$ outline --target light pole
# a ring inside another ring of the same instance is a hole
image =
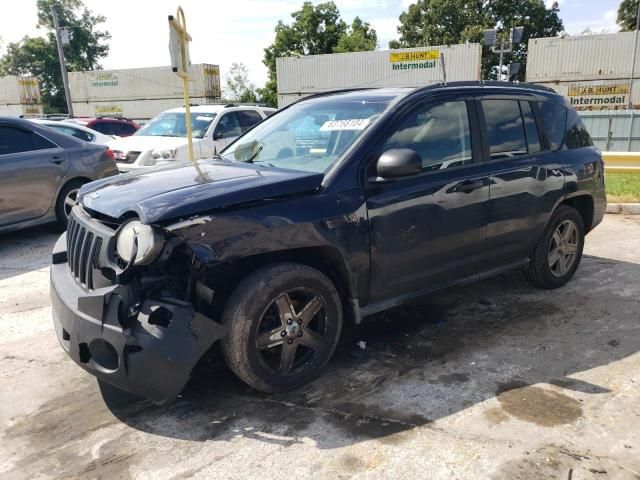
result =
[[[51,9],[53,24],[55,31],[56,43],[64,89],[68,112],[69,117],[73,117],[73,110],[69,87],[67,69],[64,54],[63,44],[61,36],[61,31],[55,6],[52,2]]]
[[[497,48],[497,33],[496,29],[484,30],[484,44],[491,47],[492,51],[495,53],[499,53],[499,75],[498,80],[502,80],[503,75],[504,55],[505,53],[509,53],[513,51],[513,45],[521,43],[524,27],[522,26],[518,26],[510,29],[509,41],[505,42],[504,38],[501,38],[499,48]],[[509,74],[506,79],[509,80]]]

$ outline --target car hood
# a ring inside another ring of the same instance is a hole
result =
[[[93,182],[82,187],[78,201],[87,209],[115,218],[120,218],[130,212],[135,212],[143,223],[149,224],[178,219],[185,219],[197,214],[255,201],[317,190],[321,185],[323,174],[265,167],[251,164],[209,160],[200,160],[195,163],[178,164],[138,171]]]
[[[143,152],[156,149],[158,150],[169,149],[173,149],[187,145],[187,139],[183,137],[146,136],[138,135],[133,135],[131,136],[117,139],[109,142],[108,146],[113,150],[126,151],[134,151]],[[198,143],[200,139],[193,139],[194,145]]]

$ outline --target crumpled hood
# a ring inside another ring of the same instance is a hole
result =
[[[117,139],[109,142],[108,145],[112,150],[127,151],[133,151],[144,152],[150,150],[154,150],[175,149],[187,145],[187,139],[184,137],[147,136],[136,135]],[[201,140],[193,138],[194,146]]]
[[[117,219],[129,212],[135,212],[143,223],[149,224],[190,217],[200,213],[253,201],[316,190],[320,187],[323,178],[322,174],[264,167],[252,164],[205,160],[199,160],[196,164],[186,163],[142,170],[101,180],[87,184],[80,191],[79,202],[86,208]]]

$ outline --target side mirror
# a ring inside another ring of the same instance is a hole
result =
[[[223,135],[218,132],[214,132],[213,135],[213,140],[219,140],[223,138]]]
[[[378,177],[382,179],[391,179],[419,174],[422,170],[422,162],[421,158],[417,152],[411,149],[402,148],[388,150],[381,155],[378,160],[376,165]]]

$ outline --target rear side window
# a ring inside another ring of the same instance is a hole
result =
[[[567,116],[567,128],[565,142],[568,148],[571,149],[593,146],[593,141],[582,120],[578,115],[574,109],[569,109]]]
[[[548,102],[538,102],[538,106],[542,119],[545,134],[550,146],[550,150],[553,151],[558,150],[562,145],[564,141],[564,136],[566,128],[566,122],[567,110],[564,106]]]
[[[520,106],[524,122],[527,144],[528,153],[535,153],[541,151],[540,139],[534,115],[530,103],[527,101],[520,101]]]
[[[493,160],[527,154],[527,143],[523,121],[518,100],[497,100],[482,100],[482,104],[486,125],[490,157]]]
[[[240,111],[238,112],[243,129],[244,132],[249,129],[261,121],[262,121],[262,117],[255,111],[249,110],[244,111]]]
[[[64,125],[48,125],[52,128],[66,134],[85,141],[90,142],[93,140],[93,136],[86,132],[85,131]]]

